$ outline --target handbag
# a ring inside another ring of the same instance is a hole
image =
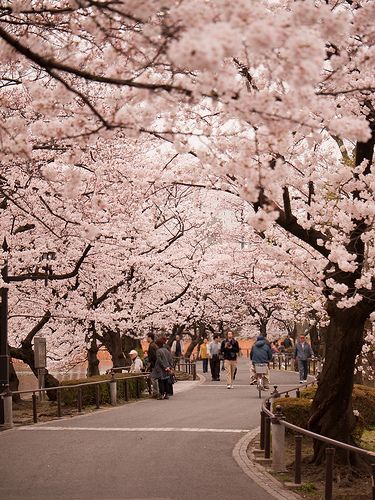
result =
[[[177,381],[176,377],[174,373],[172,373],[169,375],[168,382],[168,383],[173,384],[177,382]]]

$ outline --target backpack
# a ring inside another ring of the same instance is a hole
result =
[[[292,342],[289,338],[285,338],[287,339],[284,339],[283,343],[285,348],[293,347],[292,346]]]

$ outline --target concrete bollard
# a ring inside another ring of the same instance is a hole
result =
[[[9,392],[8,394],[3,396],[4,406],[4,423],[2,426],[3,429],[9,429],[13,427],[12,403],[12,394]]]
[[[276,406],[275,417],[271,419],[272,439],[272,470],[275,472],[286,472],[285,461],[285,427],[280,422],[283,418],[281,406]]]
[[[115,379],[111,379],[109,383],[110,387],[110,398],[111,404],[112,406],[116,406],[117,402],[117,383]]]

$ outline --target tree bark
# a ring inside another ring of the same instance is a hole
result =
[[[15,392],[19,390],[19,380],[13,364],[10,357],[9,364],[9,382],[10,386],[9,386],[11,393]],[[21,401],[21,396],[18,394],[12,394],[12,398],[13,402],[17,402]]]
[[[196,338],[198,339],[191,340],[191,342],[185,352],[184,357],[185,359],[189,360],[191,355],[193,351],[197,345],[202,343],[203,339],[201,338]]]
[[[268,321],[262,321],[260,318],[259,323],[259,334],[265,337],[267,336],[267,327]]]
[[[106,330],[102,336],[103,340],[103,344],[106,348],[110,354],[113,366],[115,368],[127,366],[126,358],[125,357],[122,346],[122,341],[121,336],[119,331],[110,330]]]
[[[360,353],[363,341],[365,320],[368,314],[361,305],[346,310],[337,308],[333,303],[329,308],[330,322],[326,332],[326,349],[324,365],[315,397],[313,401],[309,427],[312,431],[342,442],[356,445],[353,433],[356,424],[352,406],[352,395],[354,376],[355,357]],[[326,445],[320,441],[314,441],[314,463],[319,464],[324,461],[324,452]],[[343,450],[336,450],[335,462],[347,463],[353,463],[353,457]]]
[[[34,358],[34,352],[31,343],[26,342],[22,342],[21,348],[16,348],[9,346],[9,351],[12,358],[18,359],[22,361],[29,366],[32,371],[36,377],[38,377],[38,373],[35,367]],[[55,387],[60,386],[60,381],[50,374],[46,368],[45,370],[45,375],[44,379],[46,388]],[[52,401],[56,401],[57,397],[56,391],[47,391],[47,397]]]
[[[98,353],[99,349],[95,335],[94,334],[91,341],[90,346],[87,350],[87,359],[88,363],[87,370],[87,377],[96,376],[96,375],[100,375],[99,364]]]
[[[131,350],[135,349],[136,350],[140,350],[141,348],[141,344],[140,340],[129,335],[125,334],[123,334],[121,338],[122,344],[122,349],[126,356]]]

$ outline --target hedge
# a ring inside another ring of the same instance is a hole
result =
[[[282,407],[282,411],[285,417],[286,421],[297,426],[307,429],[310,413],[311,401],[306,398],[298,398],[291,397],[287,398],[278,398],[274,400],[273,405],[273,411],[275,411],[276,406],[279,405]]]
[[[276,406],[280,405],[287,421],[302,428],[308,428],[308,422],[310,415],[310,407],[316,391],[316,387],[310,387],[301,391],[301,398],[290,397],[288,398],[278,398],[273,401],[273,411],[275,411]],[[364,429],[374,428],[375,424],[375,389],[360,385],[355,385],[353,389],[353,409],[360,411],[356,434],[359,438]]]
[[[367,428],[375,427],[375,388],[370,387],[361,385],[354,385],[353,390],[352,397],[352,401],[353,409],[358,411],[365,424]],[[315,395],[316,391],[316,387],[310,387],[301,391],[301,398],[313,399]]]
[[[68,381],[63,381],[61,385],[68,386],[79,384],[88,384],[92,382],[104,382],[99,385],[100,389],[100,404],[110,403],[110,395],[109,382],[111,379],[111,375],[100,375],[87,378]],[[82,387],[82,402],[83,406],[94,405],[96,402],[96,385],[90,385],[86,387]],[[68,406],[75,406],[77,401],[77,388],[71,388],[61,389],[61,402]],[[115,379],[118,381],[117,386],[117,399],[125,400],[125,385],[124,380],[134,376],[134,374],[130,374],[115,374]],[[128,399],[137,399],[137,382],[134,378],[133,380],[127,380],[128,388]],[[147,383],[145,379],[140,379],[140,391],[147,389]]]

